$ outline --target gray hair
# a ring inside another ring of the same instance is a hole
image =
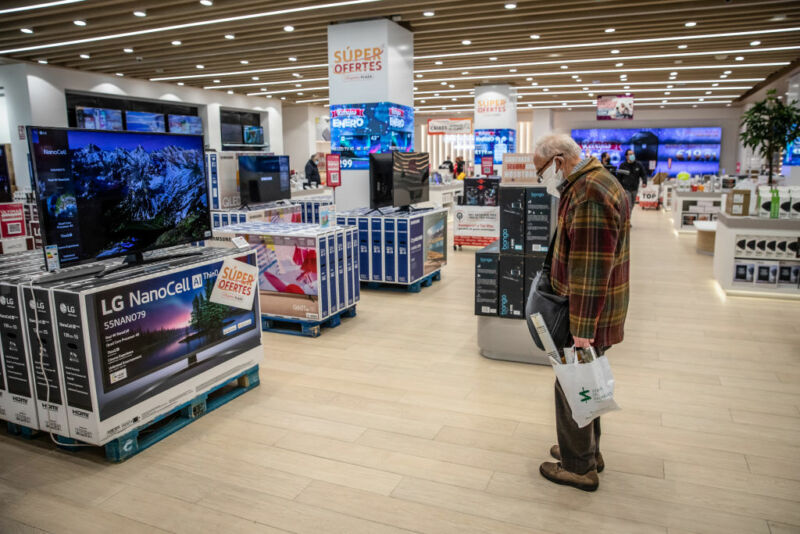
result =
[[[541,137],[536,141],[534,149],[534,154],[544,159],[549,159],[559,154],[563,154],[568,159],[579,159],[581,155],[581,148],[569,135],[563,134],[548,134]]]

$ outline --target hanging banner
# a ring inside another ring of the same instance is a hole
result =
[[[341,184],[340,154],[326,154],[325,160],[327,172],[327,186],[334,188],[339,187]]]
[[[597,120],[633,120],[633,115],[634,99],[633,95],[600,95],[597,99],[597,111],[596,116]]]
[[[466,118],[445,118],[441,119],[428,119],[428,135],[448,135],[471,134],[473,130],[472,119]]]
[[[474,120],[476,129],[517,129],[517,113],[514,89],[508,85],[480,85],[475,87]]]

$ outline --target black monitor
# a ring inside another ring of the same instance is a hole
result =
[[[396,151],[391,153],[377,154],[370,154],[370,165],[371,209],[377,209],[388,206],[405,207],[427,201],[429,197],[429,153],[405,153]]]
[[[243,133],[242,126],[239,124],[221,123],[221,138],[222,144],[243,144]]]
[[[202,240],[211,236],[207,180],[206,176],[203,137],[194,135],[106,131],[28,126],[28,137],[44,246],[57,246],[61,266],[117,256],[141,257],[143,252]]]
[[[289,174],[289,156],[259,155],[239,155],[238,159],[240,196],[243,205],[256,204],[291,198],[291,186]]]

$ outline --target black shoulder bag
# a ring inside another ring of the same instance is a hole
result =
[[[525,317],[530,332],[537,347],[542,350],[546,350],[531,319],[532,314],[540,313],[552,337],[556,347],[560,349],[571,346],[573,342],[569,327],[569,301],[567,296],[555,295],[551,283],[551,266],[554,247],[558,233],[558,229],[556,229],[547,252],[543,265],[532,282],[525,309]]]

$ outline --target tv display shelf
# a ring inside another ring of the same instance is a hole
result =
[[[723,192],[701,192],[681,191],[673,190],[672,218],[675,230],[682,233],[693,233],[697,231],[694,225],[694,221],[714,221],[721,210]]]

